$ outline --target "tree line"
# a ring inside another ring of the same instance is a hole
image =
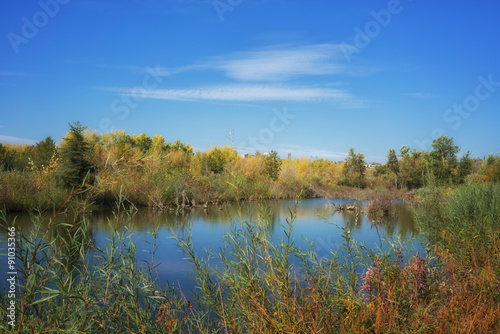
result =
[[[345,160],[337,162],[319,158],[313,159],[305,158],[283,159],[274,151],[240,156],[232,146],[214,147],[204,152],[200,151],[194,152],[190,145],[180,141],[168,142],[160,135],[150,137],[146,134],[130,135],[122,131],[99,134],[76,122],[70,125],[69,130],[58,145],[49,137],[33,145],[18,145],[0,144],[0,204],[15,210],[21,210],[58,205],[74,190],[97,174],[100,191],[96,201],[104,204],[113,202],[117,191],[121,191],[134,204],[160,207],[194,205],[202,203],[232,200],[237,196],[256,199],[271,198],[292,198],[301,189],[306,196],[334,196],[339,189],[393,189],[406,191],[428,185],[449,186],[470,182],[500,181],[500,157],[491,154],[486,158],[472,158],[468,151],[459,158],[460,147],[454,144],[453,139],[443,135],[433,140],[432,151],[421,151],[405,146],[401,147],[398,154],[392,147],[387,151],[387,162],[372,168],[368,167],[364,155],[351,148]],[[100,173],[117,160],[124,163],[108,173]]]

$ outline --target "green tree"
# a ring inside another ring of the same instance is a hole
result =
[[[61,185],[67,188],[72,189],[80,187],[89,173],[93,173],[95,168],[90,161],[90,151],[89,146],[85,139],[84,134],[85,127],[78,122],[73,125],[70,124],[70,130],[63,139],[60,155],[61,161],[59,168],[57,171],[57,177]]]
[[[279,157],[277,152],[273,150],[271,150],[265,160],[265,169],[268,176],[273,180],[277,180],[281,169],[282,164],[282,160]]]
[[[353,148],[351,147],[345,161],[342,172],[345,179],[346,184],[353,185],[359,188],[365,187],[366,182],[365,175],[366,167],[366,163],[364,160],[364,155],[360,153],[355,153]]]
[[[466,177],[472,172],[473,162],[471,158],[470,157],[470,151],[469,151],[464,155],[462,156],[459,162],[458,167],[457,183],[462,183],[464,182]]]
[[[461,148],[453,143],[453,139],[443,135],[433,140],[432,146],[433,148],[430,155],[431,161],[431,167],[436,180],[440,184],[452,183],[453,180],[458,173],[457,168],[458,164],[457,155]]]
[[[398,163],[399,171],[399,183],[401,187],[405,187],[409,189],[421,187],[423,184],[425,167],[425,163],[424,152],[418,151],[415,148],[410,154],[410,147],[406,146],[402,146],[400,149],[400,159]]]
[[[48,166],[51,159],[56,152],[56,147],[55,143],[50,136],[45,138],[45,140],[38,142],[35,146],[33,150],[33,161],[38,168],[42,168],[44,166]]]
[[[229,162],[234,161],[237,157],[237,152],[232,148],[225,145],[223,148],[215,147],[208,152],[206,156],[206,163],[208,170],[216,174],[219,174],[223,172],[224,168]],[[188,148],[182,148],[182,151],[184,151],[188,154],[191,154],[192,148],[188,145],[179,147],[186,147]]]
[[[388,159],[387,166],[390,171],[394,176],[394,182],[397,189],[398,186],[399,164],[395,150],[391,147],[388,151],[387,155]]]
[[[224,162],[223,155],[220,149],[216,147],[212,149],[208,156],[208,169],[212,172],[216,174],[218,174],[222,173],[224,166]]]

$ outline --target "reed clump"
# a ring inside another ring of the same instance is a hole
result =
[[[394,201],[384,192],[378,194],[371,200],[369,202],[367,209],[369,217],[373,220],[376,220],[382,218],[387,217],[395,213],[395,208]]]

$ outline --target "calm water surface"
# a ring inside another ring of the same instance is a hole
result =
[[[200,208],[178,212],[160,212],[147,208],[139,209],[132,218],[133,226],[133,238],[137,246],[139,260],[151,261],[151,255],[144,250],[153,250],[149,243],[154,241],[149,233],[155,226],[159,226],[155,263],[161,263],[157,268],[162,288],[166,281],[175,284],[180,283],[184,291],[189,290],[193,287],[191,280],[187,277],[192,268],[171,237],[175,234],[179,235],[190,230],[195,251],[199,254],[203,254],[207,248],[212,248],[216,253],[221,245],[221,239],[234,221],[239,221],[239,210],[236,203],[223,208],[211,207],[206,210]],[[304,237],[313,242],[319,257],[328,256],[329,252],[337,248],[342,241],[340,227],[348,229],[355,240],[363,243],[367,246],[376,247],[380,246],[380,237],[400,237],[408,239],[418,234],[407,206],[399,201],[396,206],[396,216],[386,220],[378,227],[372,224],[365,213],[360,213],[357,220],[354,212],[334,212],[334,204],[354,204],[366,211],[366,201],[358,201],[334,199],[307,199],[299,203],[292,233],[296,246],[307,248]],[[255,203],[244,204],[241,211],[245,220],[256,220],[260,210],[264,207],[268,209],[271,217],[270,228],[273,239],[277,243],[284,235],[282,225],[286,223],[287,214],[294,206],[294,201],[271,201]],[[97,246],[104,247],[108,240],[110,229],[108,220],[114,221],[112,211],[99,211],[88,216],[92,230],[92,239]],[[28,214],[17,215],[16,225],[20,234],[30,228],[30,218]],[[6,259],[2,256],[0,277],[4,280]],[[0,237],[1,247],[6,247],[6,236],[3,232]],[[414,242],[418,250],[422,249]],[[9,217],[11,223],[13,217]]]

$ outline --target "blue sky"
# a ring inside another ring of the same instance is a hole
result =
[[[387,148],[406,145],[419,149],[430,149],[430,141],[442,133],[455,138],[455,143],[479,157],[500,151],[500,39],[500,3],[496,1],[381,1],[179,0],[43,0],[39,1],[10,1],[3,4],[0,13],[0,142],[33,143],[49,136],[58,141],[68,129],[68,123],[78,120],[86,126],[100,132],[121,128],[128,133],[162,134],[168,142],[180,139],[200,150],[231,143],[229,132],[233,134],[234,145],[241,153],[275,149],[284,157],[289,151],[293,156],[320,157],[341,161],[351,145],[370,161],[384,162]]]

